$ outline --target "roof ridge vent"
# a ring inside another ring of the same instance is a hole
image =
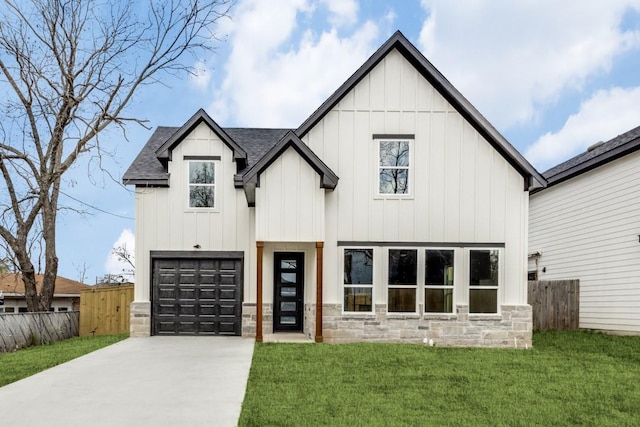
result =
[[[604,145],[604,142],[602,141],[598,141],[587,148],[587,152],[590,152],[603,145]]]

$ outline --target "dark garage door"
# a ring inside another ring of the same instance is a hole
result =
[[[152,334],[157,335],[241,335],[242,269],[243,263],[241,258],[206,258],[198,259],[166,258],[168,259],[153,259]]]

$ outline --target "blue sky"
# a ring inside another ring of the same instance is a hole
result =
[[[296,127],[311,113],[398,28],[451,81],[538,170],[543,171],[579,153],[597,141],[609,139],[640,124],[640,0],[568,0],[560,2],[552,0],[472,0],[464,1],[412,0],[394,1],[372,0],[239,0],[232,12],[232,18],[222,21],[216,32],[221,39],[214,54],[193,60],[198,76],[164,79],[166,85],[147,87],[130,106],[129,113],[148,120],[149,127],[182,125],[198,108],[204,108],[221,126]],[[100,138],[113,155],[102,161],[103,172],[95,159],[85,157],[65,179],[63,191],[70,196],[60,200],[67,206],[87,211],[82,216],[71,210],[60,215],[58,236],[59,274],[77,280],[86,267],[86,283],[94,283],[96,276],[109,272],[118,273],[123,267],[109,258],[114,243],[125,242],[133,249],[134,213],[133,190],[117,183],[153,131],[138,127],[129,127],[125,138],[116,128]]]

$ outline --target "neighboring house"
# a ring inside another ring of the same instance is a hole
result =
[[[133,336],[168,334],[224,334],[254,336],[261,342],[265,333],[298,332],[316,340],[336,343],[354,341],[432,342],[441,346],[530,346],[532,321],[526,286],[528,189],[545,184],[544,179],[400,32],[396,33],[297,129],[222,128],[201,109],[180,128],[158,127],[124,176],[124,184],[136,185],[136,278],[130,330]]]
[[[25,295],[25,287],[20,274],[12,273],[0,273],[0,292],[4,297],[4,305],[0,305],[0,313],[16,313],[27,312],[27,305]],[[91,287],[78,282],[59,276],[56,279],[55,289],[50,311],[60,312],[65,311],[79,311],[80,292]],[[36,277],[37,288],[39,293],[43,279],[43,276],[39,274]]]
[[[548,187],[542,191],[533,192],[530,199],[529,276],[541,280],[580,279],[580,328],[640,333],[640,126],[604,143],[595,144],[585,152],[545,172]]]

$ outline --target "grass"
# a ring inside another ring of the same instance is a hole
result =
[[[640,418],[640,337],[625,337],[586,332],[547,331],[534,334],[534,350],[486,349],[454,349],[401,344],[310,345],[306,344],[262,344],[256,345],[240,421],[240,426],[383,426],[466,425],[482,426],[583,425],[614,426],[637,425]]]
[[[124,334],[91,337],[73,338],[45,345],[36,346],[8,353],[0,353],[0,387],[16,381],[70,360],[112,344],[128,337],[129,333]]]

